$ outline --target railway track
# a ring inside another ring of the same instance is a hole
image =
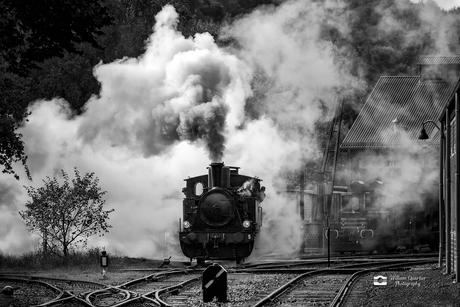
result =
[[[379,271],[437,262],[436,258],[426,259],[338,259],[328,262],[324,260],[304,260],[251,264],[236,268],[228,268],[228,299],[231,306],[354,306],[362,297],[364,288],[360,282],[360,277]],[[202,267],[193,269],[175,270],[158,272],[115,286],[98,283],[75,280],[28,276],[0,275],[0,290],[9,285],[15,289],[14,295],[7,298],[11,302],[0,302],[0,306],[9,306],[5,303],[15,306],[89,306],[93,307],[118,306],[140,307],[145,306],[159,306],[178,307],[202,305]]]
[[[171,293],[178,293],[179,290],[184,288],[188,284],[201,280],[202,270],[183,270],[179,271],[175,271],[153,274],[118,286],[117,288],[126,289],[132,294],[131,298],[115,306],[167,306],[165,302],[161,299],[165,296],[167,296]]]
[[[14,288],[12,296],[3,294],[0,301],[0,306],[8,306],[8,304],[15,306],[92,306],[84,300],[84,295],[100,289],[107,288],[104,284],[79,280],[64,279],[22,275],[0,275],[0,290],[8,286]]]
[[[374,272],[418,265],[437,262],[435,260],[391,260],[382,262],[365,262],[340,266],[335,268],[331,268],[314,270],[299,275],[293,279],[279,287],[269,294],[251,306],[255,307],[270,306],[343,306],[346,300],[349,306],[354,306],[353,302],[358,302],[362,293],[362,287],[357,289],[353,295],[349,294],[353,292],[352,285],[358,280],[360,276]]]

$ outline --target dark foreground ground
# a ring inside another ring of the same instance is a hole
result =
[[[407,271],[385,271],[364,275],[354,286],[362,291],[360,298],[345,306],[364,306],[373,307],[396,306],[439,306],[460,307],[460,284],[455,283],[451,276],[443,275],[441,270],[434,265],[427,265]],[[15,270],[19,274],[24,273],[35,275],[60,278],[66,278],[99,282],[109,285],[116,285],[151,274],[164,268],[185,268],[188,263],[184,262],[173,262],[162,266],[162,261],[131,258],[126,264],[124,268],[108,268],[107,273],[103,278],[100,268],[76,268],[29,272],[22,272]],[[387,285],[374,285],[374,277],[380,275],[386,277]],[[217,304],[207,303],[202,306],[221,306],[230,307],[234,304],[230,302]],[[4,267],[0,272],[0,274],[5,273]],[[231,292],[232,288],[227,290]]]
[[[390,306],[451,306],[460,306],[460,284],[455,283],[451,276],[444,276],[440,270],[434,265],[414,269],[407,271],[395,271],[387,272],[383,271],[377,274],[373,273],[363,277],[358,283],[365,289],[365,295],[359,303],[353,303],[359,306],[379,307]],[[374,277],[380,275],[387,278],[387,285],[374,285]]]

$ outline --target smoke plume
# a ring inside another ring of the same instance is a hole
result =
[[[243,107],[245,99],[251,94],[250,90],[237,84],[247,84],[250,78],[250,73],[242,69],[243,65],[234,55],[229,54],[218,48],[213,39],[208,33],[196,34],[194,38],[185,39],[176,29],[178,15],[172,6],[166,6],[157,16],[154,32],[148,41],[146,54],[136,59],[124,59],[96,67],[95,75],[102,84],[101,97],[87,102],[86,113],[78,132],[85,142],[94,144],[109,140],[111,146],[121,146],[133,151],[141,153],[146,157],[162,154],[182,141],[200,144],[207,150],[211,161],[219,161],[223,158],[226,140],[225,133],[230,106],[236,111]]]
[[[94,74],[101,83],[101,93],[86,103],[83,115],[74,117],[67,103],[60,98],[31,102],[29,120],[21,130],[34,182],[25,181],[26,175],[18,182],[4,174],[0,175],[0,190],[2,202],[0,206],[0,250],[5,253],[18,253],[33,249],[38,242],[36,237],[27,235],[26,229],[17,212],[24,209],[27,198],[23,185],[40,186],[42,177],[57,175],[62,168],[70,174],[75,166],[82,173],[94,171],[106,193],[106,209],[115,208],[108,221],[113,227],[104,238],[90,238],[89,245],[104,246],[109,251],[131,256],[158,257],[168,253],[168,242],[177,242],[178,221],[181,216],[183,178],[205,174],[208,163],[224,161],[226,165],[239,166],[242,174],[261,178],[268,194],[263,203],[265,219],[262,236],[267,238],[267,249],[297,250],[300,245],[301,231],[296,205],[275,194],[285,186],[278,176],[280,170],[298,168],[301,159],[318,153],[315,136],[311,135],[315,123],[325,119],[324,110],[334,111],[338,91],[363,86],[349,73],[351,64],[344,52],[331,43],[322,40],[319,24],[326,21],[339,25],[344,34],[348,32],[346,6],[335,1],[286,1],[278,7],[262,7],[227,26],[221,36],[230,36],[237,41],[238,48],[218,46],[211,35],[205,33],[186,38],[176,30],[178,16],[172,6],[166,6],[156,17],[156,23],[143,55],[137,58],[125,58],[109,63],[101,63],[94,68]]]

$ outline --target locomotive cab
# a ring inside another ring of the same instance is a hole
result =
[[[208,174],[186,179],[186,186],[183,190],[185,197],[183,201],[183,221],[180,228],[179,236],[182,252],[190,259],[196,258],[200,264],[207,259],[223,259],[240,261],[248,257],[252,252],[254,245],[254,239],[262,225],[262,209],[259,205],[263,199],[262,194],[264,190],[260,186],[260,179],[239,174],[239,168],[226,166],[222,163],[212,163],[208,169]]]

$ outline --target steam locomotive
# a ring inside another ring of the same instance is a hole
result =
[[[411,251],[432,251],[437,248],[439,241],[439,231],[437,201],[435,197],[428,193],[423,197],[423,203],[402,203],[391,206],[385,206],[382,201],[392,202],[391,197],[382,193],[383,182],[376,179],[366,184],[361,181],[352,181],[350,192],[338,194],[334,201],[340,203],[333,206],[329,233],[325,233],[326,240],[330,235],[331,251],[340,253],[349,252],[372,252],[376,251],[381,253]],[[397,203],[397,197],[394,202]]]
[[[183,222],[179,221],[180,226],[179,235],[180,246],[183,254],[191,260],[196,259],[198,264],[202,264],[208,259],[234,260],[239,263],[250,255],[254,247],[254,240],[262,225],[262,208],[260,204],[265,196],[265,187],[260,186],[261,179],[239,174],[239,167],[226,166],[222,163],[211,163],[207,174],[185,179],[186,183],[182,191],[185,196],[183,203]]]

